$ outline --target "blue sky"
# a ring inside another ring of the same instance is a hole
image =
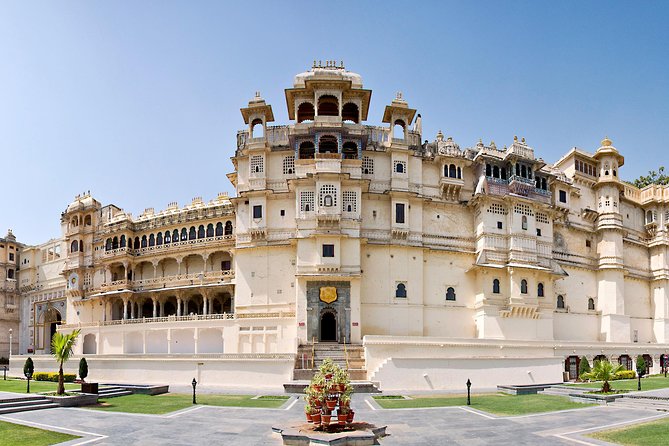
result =
[[[231,171],[236,131],[244,126],[239,111],[258,89],[273,107],[277,125],[287,123],[284,88],[290,87],[294,75],[309,68],[314,59],[342,59],[348,69],[362,74],[365,87],[374,90],[368,124],[380,124],[383,108],[399,91],[423,116],[424,139],[432,140],[439,129],[465,147],[492,140],[499,146],[510,144],[514,135],[524,136],[540,157],[552,163],[574,146],[593,152],[606,134],[627,159],[620,176],[631,179],[669,161],[665,140],[669,122],[669,39],[666,28],[668,2],[605,2],[593,1],[343,2],[95,1],[0,1],[0,178],[6,189],[0,204],[0,237],[10,227],[24,243],[39,243],[59,235],[59,215],[76,194],[88,190],[104,204],[113,203],[136,215],[148,206],[163,210],[171,200],[183,205],[198,195],[209,201],[220,191],[233,192],[225,174]]]

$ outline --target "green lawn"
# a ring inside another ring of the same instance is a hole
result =
[[[471,395],[471,408],[500,415],[519,415],[588,407],[593,405],[573,402],[565,397],[549,395],[511,395],[501,393],[495,394]],[[384,409],[409,408],[443,407],[450,406],[466,406],[466,395],[457,396],[418,396],[407,399],[375,398],[376,402]]]
[[[0,421],[0,443],[4,446],[23,446],[27,445],[36,446],[42,446],[51,445],[75,439],[81,437],[61,433],[43,430],[26,426]]]
[[[647,377],[641,379],[642,390],[652,390],[665,388],[669,387],[669,377],[665,378],[664,375],[655,375]],[[616,390],[628,390],[637,391],[638,381],[637,379],[628,379],[626,380],[620,380],[610,381],[611,387]],[[602,382],[591,382],[589,383],[568,384],[569,386],[578,387],[601,388]]]
[[[26,393],[26,386],[27,382],[24,380],[12,379],[2,380],[0,375],[0,391],[22,393]],[[57,383],[46,381],[30,381],[30,389],[31,393],[48,392],[55,392],[57,389]],[[66,390],[70,389],[75,390],[80,389],[80,384],[65,383]]]
[[[636,425],[628,427],[594,433],[588,436],[601,440],[622,445],[657,446],[667,444],[667,436],[669,432],[669,419],[665,418],[660,420]]]
[[[138,394],[99,400],[99,406],[91,406],[87,408],[98,410],[132,413],[157,414],[164,414],[192,406],[192,395],[184,394],[173,394],[169,393],[153,396]],[[197,404],[204,405],[238,407],[277,408],[284,404],[289,396],[267,396],[252,400],[253,395],[221,395],[203,394],[197,396]]]

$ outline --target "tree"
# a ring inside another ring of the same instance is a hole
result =
[[[85,383],[85,379],[88,375],[88,367],[86,359],[82,357],[80,360],[79,365],[79,375],[83,383],[84,381]]]
[[[51,345],[52,353],[59,365],[59,375],[58,380],[57,395],[61,395],[65,393],[63,371],[63,364],[69,360],[73,353],[73,348],[80,333],[80,329],[78,329],[69,334],[65,334],[58,332],[52,337]]]
[[[615,374],[623,368],[621,364],[614,365],[608,361],[596,361],[591,371],[582,375],[587,379],[599,381],[603,381],[601,392],[605,393],[609,393],[611,389],[609,382],[615,378]]]
[[[27,389],[26,393],[30,393],[30,381],[34,373],[34,364],[31,357],[28,357],[25,362],[24,364],[23,371],[24,376],[27,378]]]
[[[584,356],[580,358],[579,369],[579,376],[582,380],[584,375],[584,374],[590,372],[591,370],[590,364],[585,356]]]
[[[661,185],[665,185],[669,184],[669,175],[665,174],[665,169],[662,165],[657,171],[649,171],[649,174],[647,176],[643,176],[643,175],[636,179],[633,183],[637,188],[641,189],[649,185],[654,184]]]
[[[636,369],[639,376],[640,377],[644,376],[646,373],[646,362],[642,355],[638,355],[636,361]]]

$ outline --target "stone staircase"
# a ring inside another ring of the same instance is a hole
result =
[[[615,402],[607,404],[614,407],[620,407],[638,409],[653,410],[665,412],[669,412],[669,399],[665,398],[650,397],[638,395],[624,395],[623,397],[615,400]]]
[[[330,358],[334,363],[340,367],[348,370],[352,381],[363,381],[367,379],[367,372],[365,367],[364,346],[355,344],[321,343],[312,344],[305,344],[300,346],[297,353],[293,375],[293,380],[311,380],[316,370],[318,369],[325,359]]]
[[[99,388],[98,392],[99,398],[109,398],[130,395],[134,392],[121,387],[111,386],[109,387],[105,387]]]
[[[0,414],[4,414],[27,411],[39,410],[59,407],[58,405],[43,397],[39,396],[27,396],[25,397],[9,398],[0,400]]]

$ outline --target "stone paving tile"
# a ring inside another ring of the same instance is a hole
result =
[[[509,444],[520,445],[566,445],[574,442],[554,436],[567,433],[659,415],[653,411],[615,408],[603,406],[528,416],[499,417],[471,412],[458,407],[450,408],[403,410],[371,410],[364,400],[368,396],[354,395],[353,405],[356,409],[356,419],[387,426],[388,436],[380,440],[381,445],[426,445],[447,444],[472,446]],[[84,409],[56,409],[12,414],[13,419],[37,422],[109,436],[87,444],[96,445],[207,445],[223,444],[232,446],[265,445],[281,445],[280,436],[271,432],[272,425],[293,423],[304,419],[302,402],[298,401],[290,410],[272,409],[228,408],[199,405],[195,410],[163,415],[148,415],[101,412]],[[600,444],[577,433],[568,437],[595,444]],[[88,435],[85,439],[95,439]]]

